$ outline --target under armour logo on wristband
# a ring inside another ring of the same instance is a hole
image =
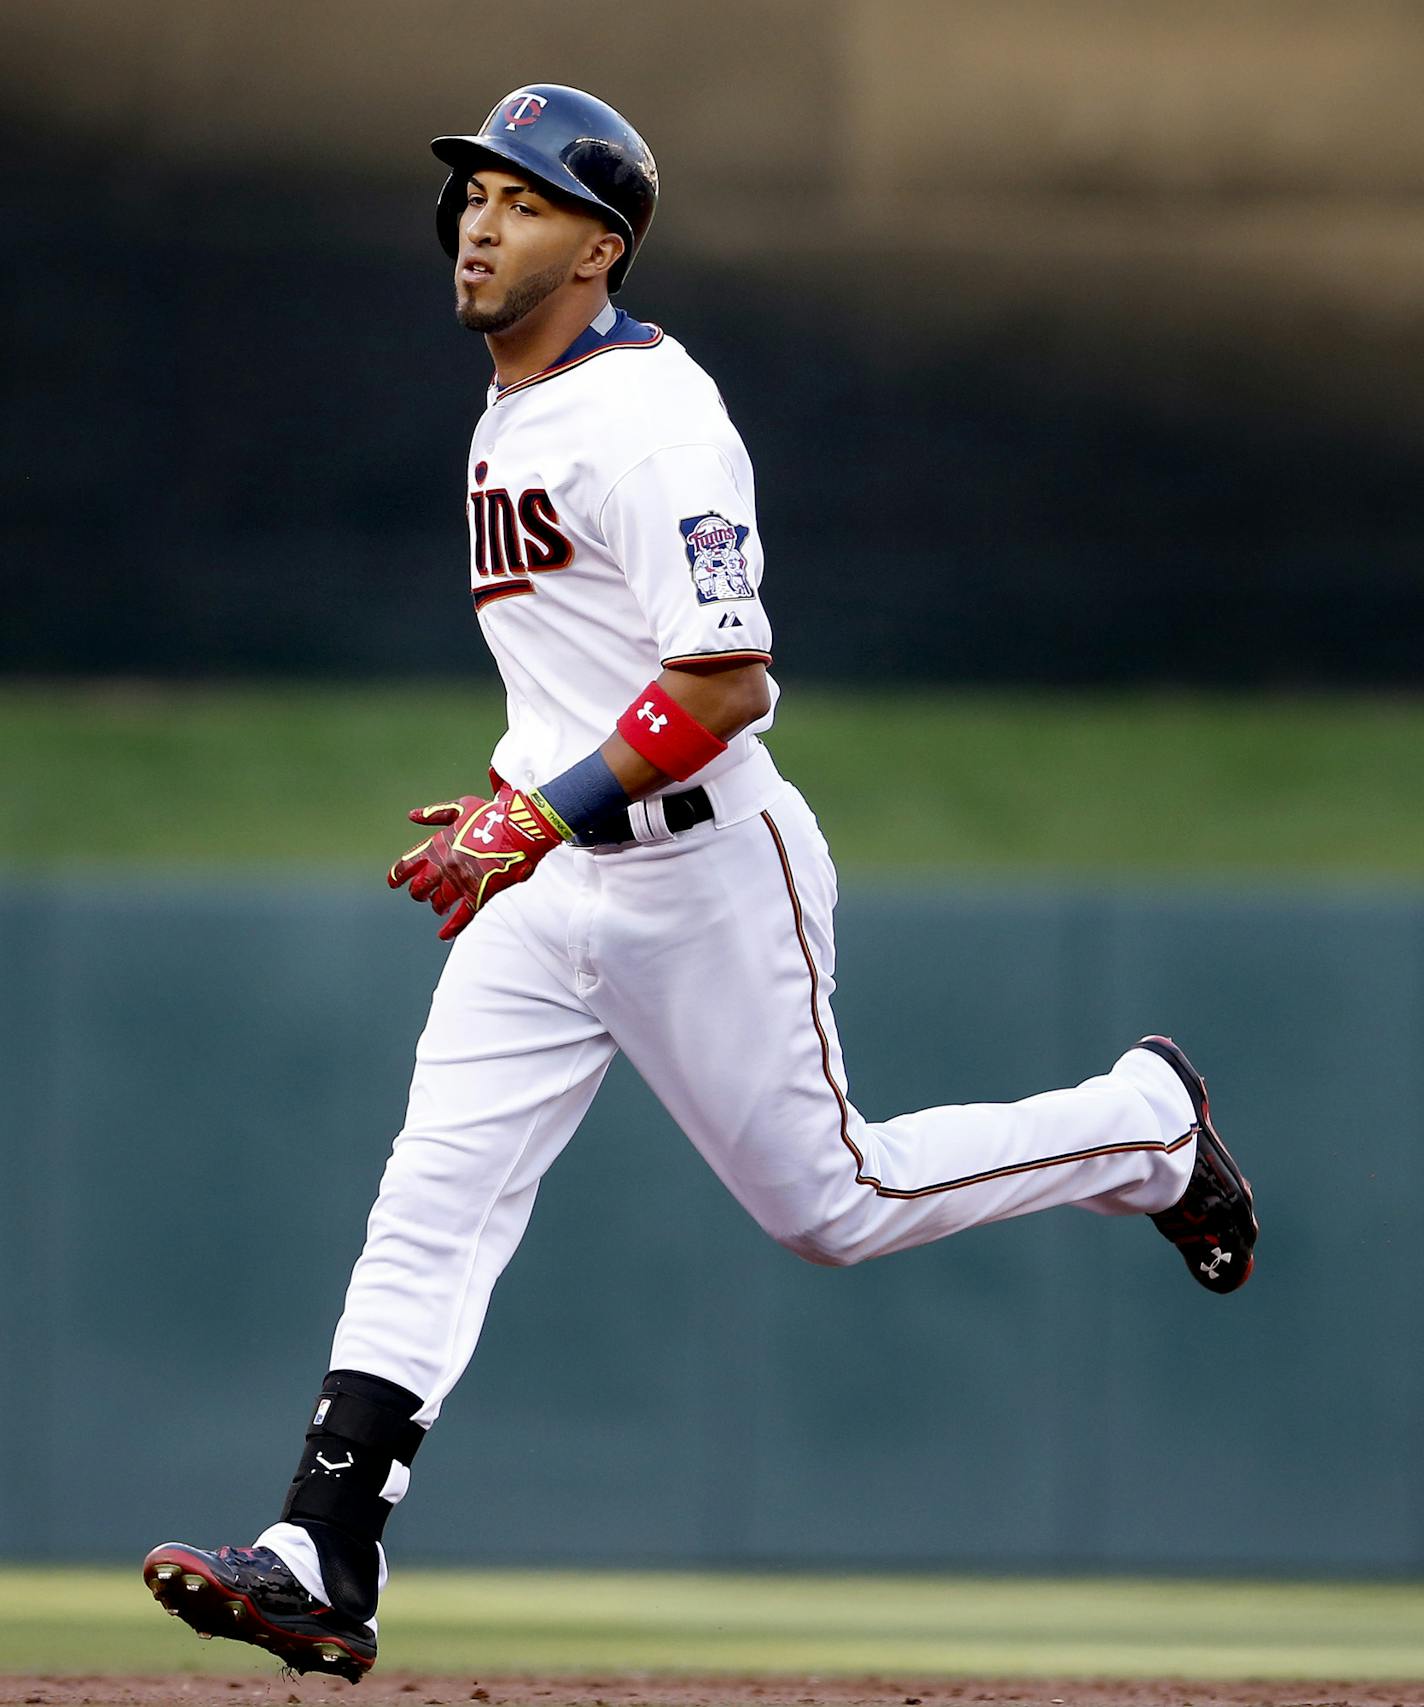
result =
[[[677,780],[685,780],[728,749],[726,743],[703,725],[654,681],[645,688],[642,699],[634,699],[617,721],[617,733],[660,772]]]

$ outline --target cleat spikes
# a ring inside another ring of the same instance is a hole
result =
[[[322,1603],[303,1588],[278,1556],[267,1549],[229,1547],[211,1550],[171,1542],[153,1550],[144,1563],[144,1580],[166,1612],[179,1618],[202,1639],[224,1638],[250,1644],[280,1663],[291,1676],[314,1672],[356,1683],[376,1661],[376,1643],[368,1626]]]

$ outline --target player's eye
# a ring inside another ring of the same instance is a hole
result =
[[[513,204],[517,211],[537,218],[537,210],[527,204],[521,202]]]

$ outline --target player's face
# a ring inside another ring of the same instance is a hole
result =
[[[570,280],[601,243],[620,243],[597,218],[537,190],[528,180],[498,170],[482,170],[468,183],[468,203],[460,224],[460,246],[455,269],[456,311],[461,324],[473,331],[497,333],[508,329]]]

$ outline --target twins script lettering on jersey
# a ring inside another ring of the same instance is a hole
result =
[[[479,576],[496,576],[563,569],[573,560],[573,543],[559,530],[557,513],[545,488],[529,488],[515,498],[503,487],[471,491],[468,506],[472,534],[474,567]]]
[[[573,542],[560,530],[558,514],[545,488],[527,488],[516,497],[503,487],[483,487],[488,465],[482,462],[475,469],[476,488],[468,494],[467,509],[472,541],[473,601],[477,612],[493,600],[534,591],[530,575],[561,569],[573,562]]]

